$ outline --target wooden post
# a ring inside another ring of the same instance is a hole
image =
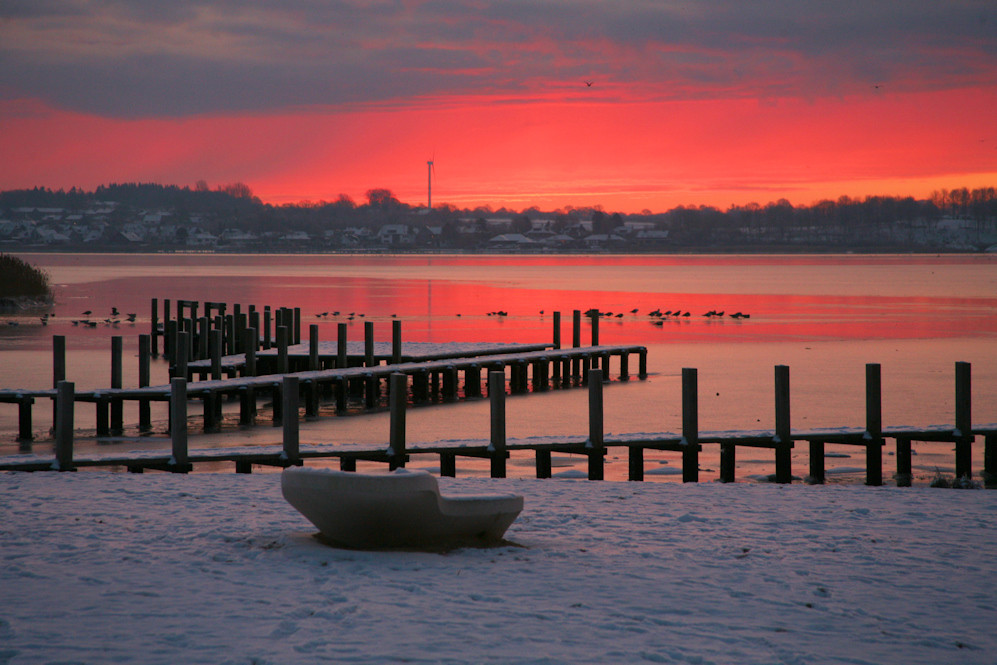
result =
[[[344,369],[348,367],[348,332],[346,323],[339,323],[337,331],[337,356],[336,367],[339,369]]]
[[[593,480],[604,480],[604,459],[605,455],[603,417],[603,377],[601,369],[591,369],[589,373],[589,438],[586,444],[588,456],[588,479]]]
[[[151,305],[150,328],[150,340],[151,344],[150,349],[151,355],[158,356],[158,337],[160,333],[159,328],[158,305],[158,298],[151,298]]]
[[[269,305],[264,307],[263,322],[263,349],[270,349],[272,344],[271,331],[271,309]]]
[[[171,471],[185,473],[191,469],[188,459],[187,402],[187,381],[185,377],[178,376],[171,379],[170,410],[170,430],[172,445],[172,456],[170,462]]]
[[[507,456],[506,441],[505,378],[505,373],[501,371],[490,371],[488,375],[490,407],[490,442],[488,448],[491,464],[490,470],[492,478],[506,478],[506,460]]]
[[[682,430],[684,447],[682,453],[682,470],[683,482],[698,482],[699,463],[698,414],[698,373],[696,368],[682,368]]]
[[[407,388],[408,376],[402,373],[392,373],[389,380],[389,399],[390,421],[389,444],[388,456],[389,460],[389,469],[393,470],[404,466],[406,453],[406,420]]]
[[[202,316],[197,319],[196,347],[197,351],[196,357],[198,360],[210,357],[210,346],[209,339],[210,321],[208,317]]]
[[[286,374],[289,372],[288,355],[288,343],[289,329],[285,326],[278,326],[276,330],[277,336],[277,347],[278,351],[277,370],[277,374]]]
[[[481,384],[481,368],[478,364],[473,364],[466,368],[464,374],[465,380],[464,391],[465,397],[482,397]]]
[[[440,461],[440,473],[441,477],[456,477],[456,453],[445,451],[441,451],[439,455]]]
[[[221,380],[222,335],[222,330],[211,330],[209,334],[209,342],[211,365],[211,380]]]
[[[175,368],[175,364],[178,328],[175,320],[167,319],[165,323],[164,355],[170,364],[171,368]],[[175,369],[172,370],[175,374]]]
[[[633,481],[644,481],[643,455],[644,449],[640,446],[628,446],[628,480]]]
[[[811,440],[809,443],[809,465],[810,471],[807,480],[808,484],[824,484],[826,479],[825,464],[825,442],[820,440]]]
[[[311,371],[316,371],[320,369],[319,352],[319,327],[316,323],[309,326],[309,354],[308,369]]]
[[[292,314],[293,318],[294,344],[301,344],[301,307],[295,307]]]
[[[590,315],[591,325],[591,346],[599,346],[599,325],[600,315],[598,312],[594,312]]]
[[[370,321],[364,321],[365,337],[365,356],[364,365],[367,367],[373,367],[376,363],[374,353],[374,324]]]
[[[53,335],[53,388],[57,389],[60,382],[66,380],[66,339],[64,335]],[[55,426],[58,410],[58,406],[53,399],[53,406],[52,431],[55,432]]]
[[[536,449],[536,478],[549,478],[552,476],[551,449]]]
[[[984,470],[982,476],[986,487],[994,487],[997,483],[997,434],[991,434],[989,433],[985,435],[984,450]]]
[[[553,347],[556,351],[561,348],[561,313],[558,311],[553,311]]]
[[[912,460],[911,439],[907,437],[896,437],[897,474],[896,477],[898,487],[910,487],[912,484]]]
[[[971,374],[971,364],[967,362],[956,362],[955,367],[956,386],[955,391],[955,418],[956,422],[955,461],[955,473],[957,479],[972,479],[971,448],[974,437],[972,433]]]
[[[258,332],[256,328],[252,327],[244,331],[245,343],[244,341],[245,355],[244,375],[249,376],[257,376],[257,367],[256,358],[258,339]]]
[[[646,349],[642,349],[639,353],[639,371],[638,378],[642,380],[646,379],[648,374],[647,369],[647,353]]]
[[[399,320],[392,320],[392,351],[391,364],[400,364],[402,356],[402,322]]]
[[[29,396],[25,397],[22,396],[18,401],[18,441],[27,442],[33,440],[32,409],[34,402],[34,398]],[[29,447],[26,451],[31,451]]]
[[[175,336],[176,344],[174,351],[175,355],[174,362],[174,376],[180,377],[188,380],[188,333],[184,332],[177,332]]]
[[[867,469],[866,484],[872,486],[882,486],[882,451],[883,447],[882,430],[881,379],[881,365],[869,362],[866,366],[866,433],[868,440],[866,447],[866,463]]]
[[[56,402],[57,411],[55,427],[56,437],[56,457],[55,468],[60,471],[75,471],[73,461],[74,412],[75,408],[75,386],[73,382],[63,380],[58,383]]]
[[[581,346],[581,314],[580,310],[574,310],[572,320],[572,348],[578,348]],[[566,376],[565,377],[566,382],[570,384],[570,380],[577,382],[581,374],[581,362],[580,358],[576,357],[571,360],[571,379]]]
[[[736,445],[731,442],[722,442],[720,445],[720,482],[728,483],[736,481],[735,471],[736,465]]]
[[[776,448],[775,452],[776,478],[776,483],[792,483],[791,455],[793,444],[791,437],[790,414],[790,398],[789,367],[784,365],[776,365],[775,370],[775,428]]]
[[[169,335],[169,324],[171,321],[171,308],[170,299],[164,299],[163,312],[163,331],[165,335],[163,342],[164,355],[168,361],[172,362],[172,357],[173,347],[169,345],[176,340],[172,340]]]
[[[260,342],[259,337],[259,333],[262,329],[260,312],[253,310],[251,310],[249,314],[248,327],[255,330],[257,335],[253,340],[252,343],[255,349],[259,349]]]
[[[283,417],[282,421],[283,433],[283,457],[290,465],[300,465],[299,444],[299,379],[295,376],[284,376],[282,392],[283,404]]]
[[[224,319],[224,332],[223,343],[226,355],[234,355],[236,352],[235,316],[231,314],[227,314]]]
[[[138,371],[138,386],[141,388],[149,386],[151,379],[151,335],[139,335],[139,342]],[[151,430],[151,403],[149,399],[145,398],[141,398],[138,403],[139,417],[139,430],[145,432]]]
[[[119,336],[111,336],[111,389],[119,389],[123,388],[123,338]],[[123,431],[123,400],[119,397],[111,397],[110,401],[111,413],[111,422],[110,429],[112,434],[120,435]]]

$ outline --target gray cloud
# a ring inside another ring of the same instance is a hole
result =
[[[524,99],[561,90],[579,95],[574,83],[588,77],[600,81],[600,94],[652,99],[681,98],[844,95],[882,84],[901,90],[997,84],[997,6],[990,0],[919,2],[784,0],[622,1],[495,1],[359,2],[312,0],[273,2],[124,0],[6,0],[0,7],[0,99],[38,98],[58,107],[117,117],[172,116],[234,112],[260,112],[291,107],[405,103],[416,97],[509,95]]]

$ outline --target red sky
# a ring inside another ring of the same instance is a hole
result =
[[[435,159],[434,203],[517,208],[601,205],[611,211],[665,210],[678,205],[765,203],[781,198],[805,205],[822,198],[876,194],[927,196],[934,189],[997,185],[997,10],[990,2],[949,2],[909,9],[895,3],[841,9],[804,1],[670,3],[552,2],[541,7],[511,3],[341,3],[328,7],[292,0],[277,8],[225,2],[96,2],[84,6],[11,2],[0,10],[0,187],[90,188],[113,182],[181,184],[246,182],[265,202],[332,201],[342,192],[361,202],[367,189],[384,186],[413,206],[426,202],[426,160]]]

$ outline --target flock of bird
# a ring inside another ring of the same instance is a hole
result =
[[[82,319],[75,319],[71,320],[72,326],[78,326],[82,325],[86,327],[95,328],[101,323],[107,326],[118,326],[121,322],[121,318],[117,318],[123,315],[116,307],[112,307],[109,316],[101,321],[89,319],[89,317],[94,314],[92,310],[87,310],[81,313],[86,318]],[[134,325],[137,317],[137,313],[124,313],[126,322]]]

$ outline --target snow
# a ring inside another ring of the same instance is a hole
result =
[[[0,473],[0,663],[72,662],[183,663],[609,663],[993,663],[997,646],[997,607],[990,586],[997,571],[997,492],[927,488],[700,483],[696,484],[603,482],[554,479],[440,478],[441,492],[473,494],[511,492],[525,496],[525,510],[507,532],[508,546],[443,552],[339,550],[313,539],[314,528],[281,498],[278,474],[205,474]]]

